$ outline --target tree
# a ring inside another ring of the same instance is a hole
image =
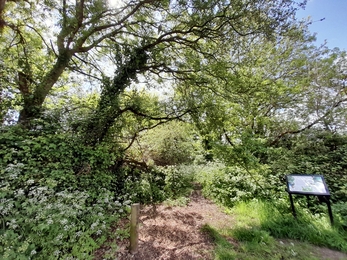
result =
[[[330,50],[324,47],[316,47],[313,43],[315,39],[309,33],[303,21],[301,30],[277,38],[276,44],[265,38],[258,37],[252,41],[248,41],[248,48],[244,47],[242,55],[232,53],[228,56],[224,55],[224,63],[216,62],[208,64],[201,74],[197,73],[195,78],[205,78],[209,83],[198,87],[186,81],[178,89],[180,97],[187,106],[191,104],[199,104],[201,108],[192,114],[192,118],[206,141],[210,149],[214,149],[217,154],[231,164],[249,165],[258,162],[266,152],[266,148],[274,144],[286,136],[299,133],[314,127],[337,128],[343,120],[345,113],[346,94],[344,90],[346,82],[346,62],[345,53],[338,50]],[[222,48],[231,49],[229,45]],[[219,75],[213,77],[209,75]]]
[[[12,61],[4,64],[5,69],[12,66],[18,70],[9,71],[8,77],[18,80],[5,87],[20,90],[14,94],[19,97],[21,107],[19,123],[29,125],[32,120],[39,117],[46,99],[59,84],[63,77],[64,72],[77,72],[96,79],[103,78],[105,71],[102,65],[112,61],[116,67],[115,76],[109,85],[103,88],[98,109],[102,110],[110,106],[117,106],[117,95],[133,82],[138,74],[156,75],[158,79],[166,77],[182,80],[192,77],[191,73],[199,69],[198,62],[207,62],[215,58],[214,54],[221,43],[232,42],[235,48],[243,39],[264,35],[269,38],[290,30],[294,25],[292,17],[298,7],[293,0],[261,1],[250,0],[246,1],[161,1],[151,0],[119,2],[118,7],[111,7],[104,0],[86,1],[58,1],[50,0],[36,6],[30,2],[7,2],[2,12],[8,20],[2,33],[2,48],[13,52],[15,48],[17,52]],[[192,61],[184,55],[190,51],[198,60]],[[30,35],[35,35],[37,41],[35,45],[30,42]],[[202,43],[210,44],[210,49],[200,47]],[[42,26],[50,20],[49,26]],[[42,59],[37,64],[36,59]],[[25,60],[24,65],[19,62]],[[41,58],[44,53],[45,59]]]

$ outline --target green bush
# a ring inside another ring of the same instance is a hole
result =
[[[52,178],[30,179],[25,180],[22,176],[25,164],[9,165],[2,173],[1,200],[0,207],[2,227],[0,234],[1,245],[0,250],[5,259],[25,259],[30,256],[39,259],[58,259],[70,257],[76,257],[82,259],[91,259],[93,251],[105,241],[107,232],[112,222],[118,219],[128,202],[121,203],[114,198],[114,193],[102,187],[97,194],[89,194],[89,190],[80,190],[68,189],[57,192],[55,188],[59,183]],[[16,184],[18,179],[23,182],[20,189]]]
[[[334,220],[335,218],[335,222],[339,223],[347,232],[347,202],[337,202],[332,205]]]
[[[187,172],[188,166],[181,166],[161,166],[150,168],[148,171],[138,172],[138,178],[130,178],[126,179],[125,186],[123,193],[131,193],[134,201],[144,204],[155,203],[159,203],[165,200],[170,199],[176,199],[182,196],[187,195],[191,188],[192,184],[192,175]]]
[[[160,167],[161,171],[165,174],[165,189],[166,193],[169,198],[177,198],[184,195],[187,195],[189,191],[190,191],[192,186],[193,176],[188,172],[189,168],[190,167],[183,165],[179,165],[181,166],[172,166]]]
[[[137,166],[124,163],[122,155],[117,149],[109,144],[101,144],[94,147],[86,146],[78,137],[66,132],[60,131],[57,127],[51,128],[46,124],[43,128],[27,131],[15,126],[2,128],[0,138],[0,224],[2,228],[0,232],[0,254],[6,259],[26,259],[30,258],[41,259],[92,259],[94,250],[98,248],[106,239],[110,225],[124,214],[131,202],[152,203],[161,202],[169,198],[177,198],[187,191],[191,180],[185,169],[178,166],[156,167],[141,168]]]
[[[203,187],[203,192],[205,196],[209,197],[226,206],[231,206],[240,201],[247,201],[254,198],[271,199],[281,197],[285,195],[285,184],[276,176],[271,175],[266,165],[259,165],[259,169],[257,171],[253,170],[249,171],[236,166],[232,167],[227,167],[221,164],[209,163],[206,167],[202,167],[201,170],[196,173],[196,177],[197,182],[201,183]]]
[[[153,162],[156,166],[178,165],[192,163],[197,155],[201,150],[198,140],[195,140],[195,134],[191,126],[187,123],[173,121],[157,127],[141,135],[138,145],[134,145],[132,149],[133,156],[137,156],[148,162]]]
[[[231,168],[225,168],[224,170],[217,172],[214,175],[212,179],[210,188],[208,188],[210,195],[211,195],[224,205],[229,206],[233,205],[239,201],[246,201],[254,197],[257,188],[256,184],[246,172],[236,166]],[[206,190],[204,187],[204,191]]]
[[[137,201],[143,204],[156,203],[162,202],[166,199],[165,188],[165,174],[162,172],[155,169],[145,172],[141,173],[141,177],[137,186],[134,190],[136,191],[137,198],[138,200]]]
[[[1,173],[0,182],[0,224],[2,228],[0,232],[0,255],[5,259],[26,259],[30,258],[41,259],[70,259],[74,258],[85,259],[92,259],[94,250],[104,242],[110,225],[120,217],[130,202],[131,197],[127,194],[117,193],[117,186],[112,184],[117,172],[110,170],[118,154],[110,152],[110,147],[102,146],[94,148],[85,146],[72,136],[58,132],[54,133],[42,130],[26,131],[16,127],[2,129],[0,137],[0,169]]]
[[[267,149],[267,160],[263,161],[269,164],[274,175],[280,173],[284,175],[289,174],[319,174],[324,176],[326,180],[334,202],[343,201],[347,201],[347,137],[346,135],[319,130],[310,130],[283,140],[275,147]]]

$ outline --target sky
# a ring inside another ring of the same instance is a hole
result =
[[[313,33],[317,33],[317,45],[324,43],[324,40],[327,40],[327,45],[330,49],[337,47],[343,50],[347,50],[347,0],[309,0],[306,6],[305,10],[300,10],[297,14],[297,18],[305,18],[310,16],[313,22],[309,27],[310,31]],[[324,18],[326,18],[322,21],[318,21]]]

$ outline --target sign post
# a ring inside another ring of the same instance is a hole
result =
[[[304,195],[308,198],[310,195],[317,196],[320,202],[326,202],[330,219],[332,225],[333,223],[333,217],[331,208],[330,197],[330,193],[326,184],[324,177],[321,175],[306,175],[292,174],[286,176],[287,187],[287,191],[289,194],[292,211],[294,217],[296,217],[296,213],[293,201],[293,194]]]

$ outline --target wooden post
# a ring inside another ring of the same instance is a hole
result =
[[[137,251],[138,245],[138,230],[139,214],[140,204],[138,203],[136,203],[131,205],[131,213],[130,232],[130,253],[134,253]]]

